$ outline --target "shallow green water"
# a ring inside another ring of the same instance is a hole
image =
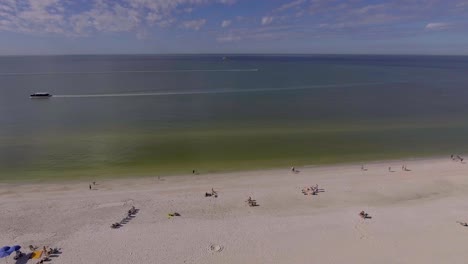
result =
[[[468,148],[468,89],[468,59],[464,57],[383,57],[379,56],[349,57],[232,57],[226,63],[217,57],[91,56],[68,57],[18,57],[0,58],[1,97],[0,102],[0,180],[65,179],[191,173],[192,169],[204,172],[240,170],[427,156],[466,152]],[[30,100],[28,94],[36,91],[48,91],[58,96],[45,100]]]

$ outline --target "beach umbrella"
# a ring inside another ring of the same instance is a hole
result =
[[[11,250],[11,247],[7,246],[0,248],[0,258],[5,258],[9,256],[10,256],[13,251],[9,251]],[[6,259],[5,260],[6,262]]]
[[[8,256],[12,253],[9,253],[10,248],[9,246],[5,246],[1,248],[0,249],[0,258],[3,258]]]
[[[11,254],[14,252],[18,251],[21,247],[22,246],[17,245],[13,245],[15,246],[12,246],[9,250],[5,251]]]

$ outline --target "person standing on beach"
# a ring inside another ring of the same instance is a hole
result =
[[[89,186],[90,191],[92,188],[91,183]]]

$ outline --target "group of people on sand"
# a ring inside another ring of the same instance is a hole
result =
[[[291,167],[291,172],[295,173],[299,173],[300,171],[295,168],[296,167]]]
[[[92,190],[94,188],[91,186],[95,186],[96,184],[95,180],[94,182],[91,183],[93,184],[89,184],[89,190]]]
[[[61,249],[57,248],[49,248],[48,250],[46,246],[43,246],[42,251],[39,253],[43,255],[43,257],[35,264],[41,264],[45,262],[48,262],[52,260],[50,257],[51,256],[54,254],[61,254]],[[39,247],[31,245],[29,245],[29,250],[30,248],[31,252],[29,255],[30,259],[31,258],[33,257],[33,253],[37,251]],[[20,251],[17,251],[17,255],[13,258],[16,260],[17,260],[23,257],[25,254]]]
[[[402,171],[410,171],[404,163],[401,167]],[[388,169],[389,172],[395,172],[393,171],[391,166],[389,166]]]
[[[464,160],[461,156],[452,154],[451,157],[452,160],[454,161],[458,161],[463,162],[463,160]]]
[[[253,199],[249,196],[247,200],[246,201],[250,207],[258,206],[257,201]]]
[[[319,192],[319,188],[317,183],[316,185],[311,187],[307,187],[303,189],[302,188],[302,193],[305,195],[317,195]]]
[[[217,198],[218,196],[218,194],[212,187],[211,192],[207,192],[205,193],[205,197],[213,197]]]
[[[360,217],[364,219],[370,219],[371,217],[369,214],[364,211],[361,211],[359,214]]]
[[[127,216],[123,218],[120,222],[113,223],[111,226],[111,228],[116,229],[122,227],[124,223],[128,222],[134,215],[138,213],[139,209],[137,209],[133,206],[128,210],[127,215]]]

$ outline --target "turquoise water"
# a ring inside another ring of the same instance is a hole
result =
[[[434,155],[465,152],[468,148],[468,141],[465,137],[468,127],[468,57],[384,56],[230,56],[224,61],[218,56],[64,56],[42,57],[0,57],[0,179],[33,179],[166,174],[191,172],[194,168],[204,171],[217,171],[313,164]],[[56,95],[49,99],[29,99],[29,93],[45,91]]]

